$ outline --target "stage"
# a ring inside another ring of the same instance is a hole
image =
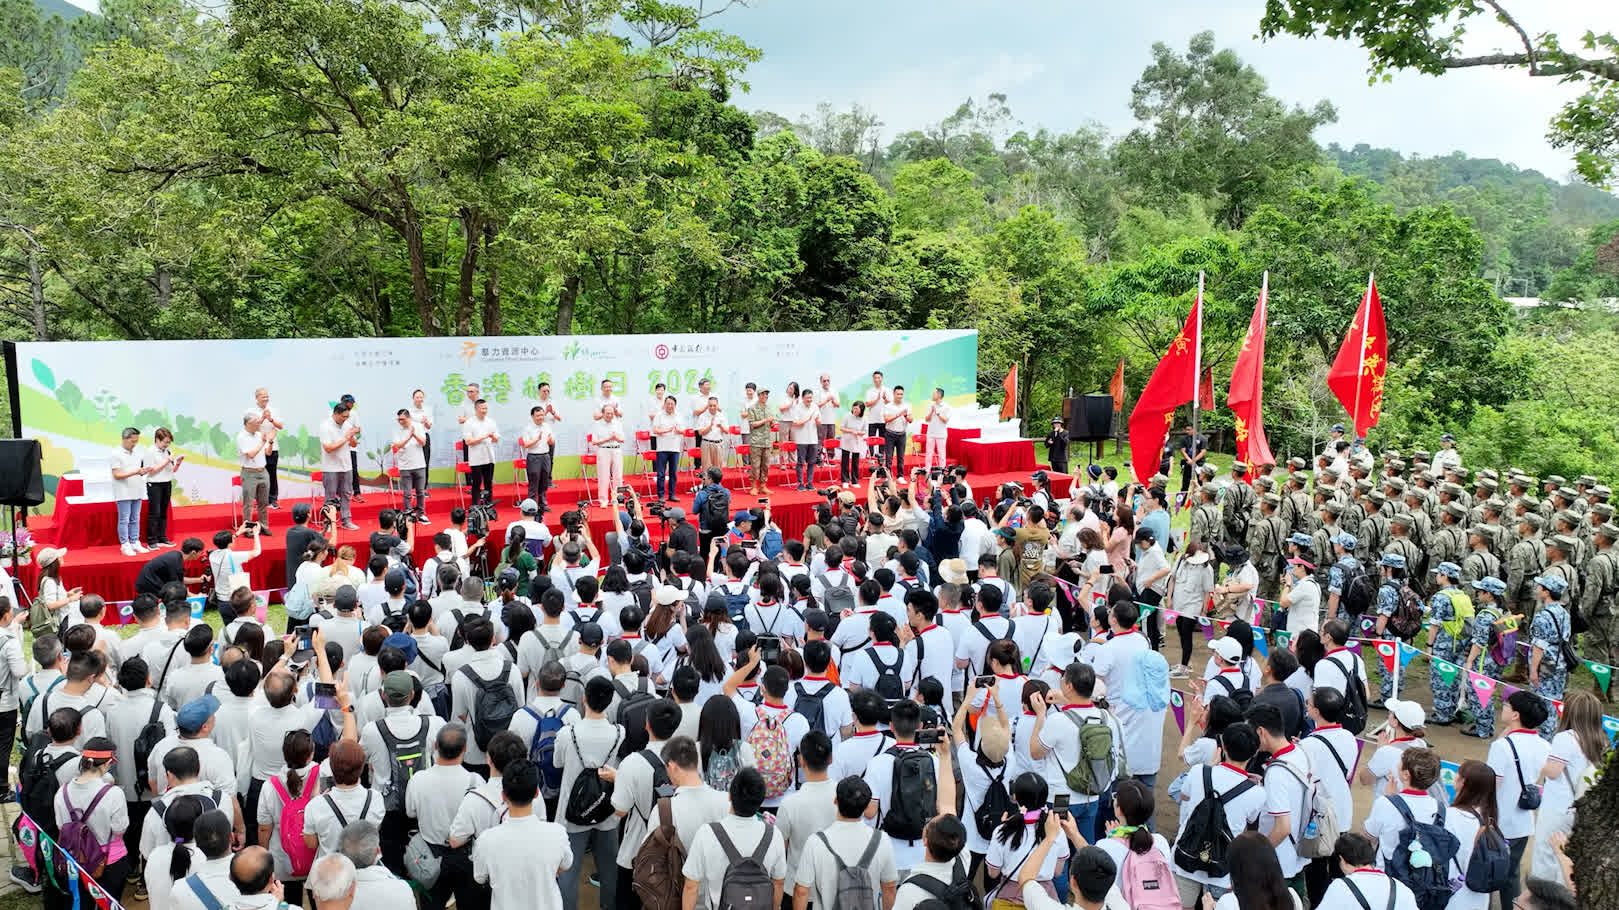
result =
[[[61,572],[65,585],[100,595],[110,602],[126,601],[134,596],[134,581],[144,563],[162,550],[126,558],[114,544],[70,547]],[[256,591],[277,591],[286,586],[285,530],[291,526],[291,506],[306,499],[282,498],[280,510],[271,512],[272,536],[262,537],[262,554],[245,565]],[[821,492],[800,492],[791,488],[792,478],[782,467],[774,467],[768,492],[774,520],[788,539],[799,538],[814,518],[814,505],[828,501]],[[189,537],[199,537],[210,551],[212,534],[235,525],[236,506],[226,503],[175,507],[170,513],[168,537],[177,544]],[[354,544],[359,554],[356,562],[363,570],[370,532],[376,530],[378,513],[396,504],[386,489],[366,488],[364,501],[352,505],[353,521],[361,530],[337,532],[337,545]],[[448,486],[430,489],[427,512],[430,522],[416,525],[415,555],[417,566],[433,555],[432,534],[449,526],[449,512],[459,503],[456,491]],[[554,532],[561,531],[560,514],[595,492],[595,480],[574,478],[559,481],[550,489],[544,523]],[[526,484],[504,483],[495,485],[497,517],[490,527],[491,546],[503,543],[507,525],[521,517],[515,505],[526,497]],[[975,500],[981,504],[1000,484],[1017,482],[1032,492],[1028,471],[984,474],[971,472],[967,478]],[[32,515],[26,523],[39,548],[56,545],[62,537],[88,539],[77,529],[58,527],[55,516]],[[757,498],[742,491],[743,469],[733,467],[726,471],[725,485],[731,491],[732,511],[757,506]],[[593,506],[587,509],[589,531],[599,547],[615,523],[609,509]],[[688,469],[679,475],[683,491],[671,503],[691,512],[693,473]],[[35,565],[19,566],[18,577],[31,593],[37,589]],[[818,471],[817,491],[836,486],[836,465]],[[628,474],[625,481],[643,496],[647,495],[650,474]],[[1072,478],[1065,474],[1050,474],[1055,494],[1066,497]],[[656,517],[647,522],[655,544],[662,541],[666,530]],[[864,505],[865,485],[851,488]],[[235,549],[245,551],[247,545],[239,539]]]

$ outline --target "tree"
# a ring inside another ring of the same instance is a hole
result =
[[[1183,57],[1161,42],[1153,44],[1153,60],[1132,88],[1132,112],[1141,125],[1124,137],[1114,152],[1121,172],[1150,204],[1173,204],[1183,193],[1216,200],[1218,221],[1236,228],[1259,203],[1277,197],[1291,180],[1318,160],[1319,150],[1311,135],[1319,125],[1337,120],[1334,107],[1323,100],[1310,109],[1289,108],[1269,93],[1264,79],[1229,49],[1216,51],[1213,32],[1201,32],[1192,38]]]
[[[1268,0],[1259,29],[1266,38],[1285,33],[1302,37],[1350,38],[1361,43],[1369,53],[1373,76],[1383,76],[1396,69],[1411,69],[1437,76],[1452,70],[1481,67],[1517,68],[1536,78],[1552,78],[1584,85],[1584,93],[1568,103],[1552,121],[1549,138],[1554,146],[1573,149],[1579,172],[1590,182],[1606,186],[1619,166],[1619,38],[1612,32],[1587,31],[1578,40],[1580,54],[1565,48],[1566,42],[1548,31],[1534,34],[1497,0]],[[1484,54],[1464,54],[1462,46],[1468,27],[1479,16],[1491,16],[1509,30],[1515,48]]]
[[[903,164],[894,176],[894,191],[898,228],[922,231],[949,231],[960,229],[976,232],[985,230],[990,219],[990,212],[982,190],[977,187],[974,175],[946,158]]]
[[[1543,294],[1547,299],[1559,302],[1593,302],[1609,298],[1619,297],[1619,220],[1592,229],[1584,249],[1580,250],[1571,264],[1556,275]]]

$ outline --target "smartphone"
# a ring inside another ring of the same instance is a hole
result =
[[[1069,815],[1070,795],[1066,793],[1062,793],[1057,795],[1054,800],[1054,811],[1060,816],[1065,818]]]
[[[1115,573],[1114,565],[1110,564],[1104,564],[1099,567],[1099,573],[1103,575],[1111,575]]]
[[[980,688],[986,688],[995,684],[996,678],[994,675],[981,675],[976,678],[975,685]]]
[[[915,737],[915,742],[919,745],[934,745],[940,743],[944,740],[945,730],[939,727],[919,729]]]
[[[757,644],[760,651],[761,663],[773,665],[779,660],[782,647],[781,639],[777,636],[771,635],[762,635],[757,637]]]
[[[314,655],[312,641],[312,629],[307,626],[300,628],[297,632],[294,652],[291,659],[292,662],[306,664],[310,662]]]
[[[311,700],[312,705],[322,710],[337,710],[339,705],[336,699],[336,684],[315,682],[313,689],[313,696]]]

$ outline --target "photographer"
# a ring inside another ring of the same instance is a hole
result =
[[[708,468],[705,473],[706,484],[694,497],[693,510],[700,527],[700,552],[709,552],[712,539],[727,533],[730,514],[730,494],[723,485],[723,470],[717,466]]]
[[[960,556],[960,543],[965,527],[960,505],[951,504],[947,509],[943,507],[943,495],[940,486],[943,471],[935,468],[935,475],[930,478],[932,488],[929,499],[930,505],[930,524],[926,547],[935,560],[954,559]]]
[[[630,486],[619,487],[616,497],[617,507],[614,511],[615,532],[610,532],[607,541],[608,565],[622,565],[625,554],[631,550],[640,551],[648,560],[653,556],[650,534],[644,519],[643,508],[638,496]]]
[[[697,529],[688,521],[685,511],[681,507],[669,506],[663,511],[662,518],[666,525],[666,538],[660,552],[661,562],[665,569],[678,572],[674,562],[674,556],[677,552],[700,557],[702,552],[700,537]]]

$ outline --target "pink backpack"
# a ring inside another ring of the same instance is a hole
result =
[[[1177,885],[1168,861],[1155,844],[1142,855],[1126,848],[1125,858],[1118,877],[1118,884],[1122,895],[1132,910],[1177,910],[1181,905]]]
[[[767,798],[775,798],[785,795],[792,787],[795,777],[795,770],[793,754],[784,726],[784,717],[762,708],[759,712],[757,722],[745,739],[754,754],[756,768],[764,778]]]
[[[269,782],[283,803],[276,827],[280,843],[289,860],[294,878],[301,878],[307,875],[313,863],[316,851],[306,845],[304,838],[306,809],[313,797],[318,777],[318,768],[312,765],[307,768],[308,774],[299,798],[293,800],[280,776],[272,777]]]

